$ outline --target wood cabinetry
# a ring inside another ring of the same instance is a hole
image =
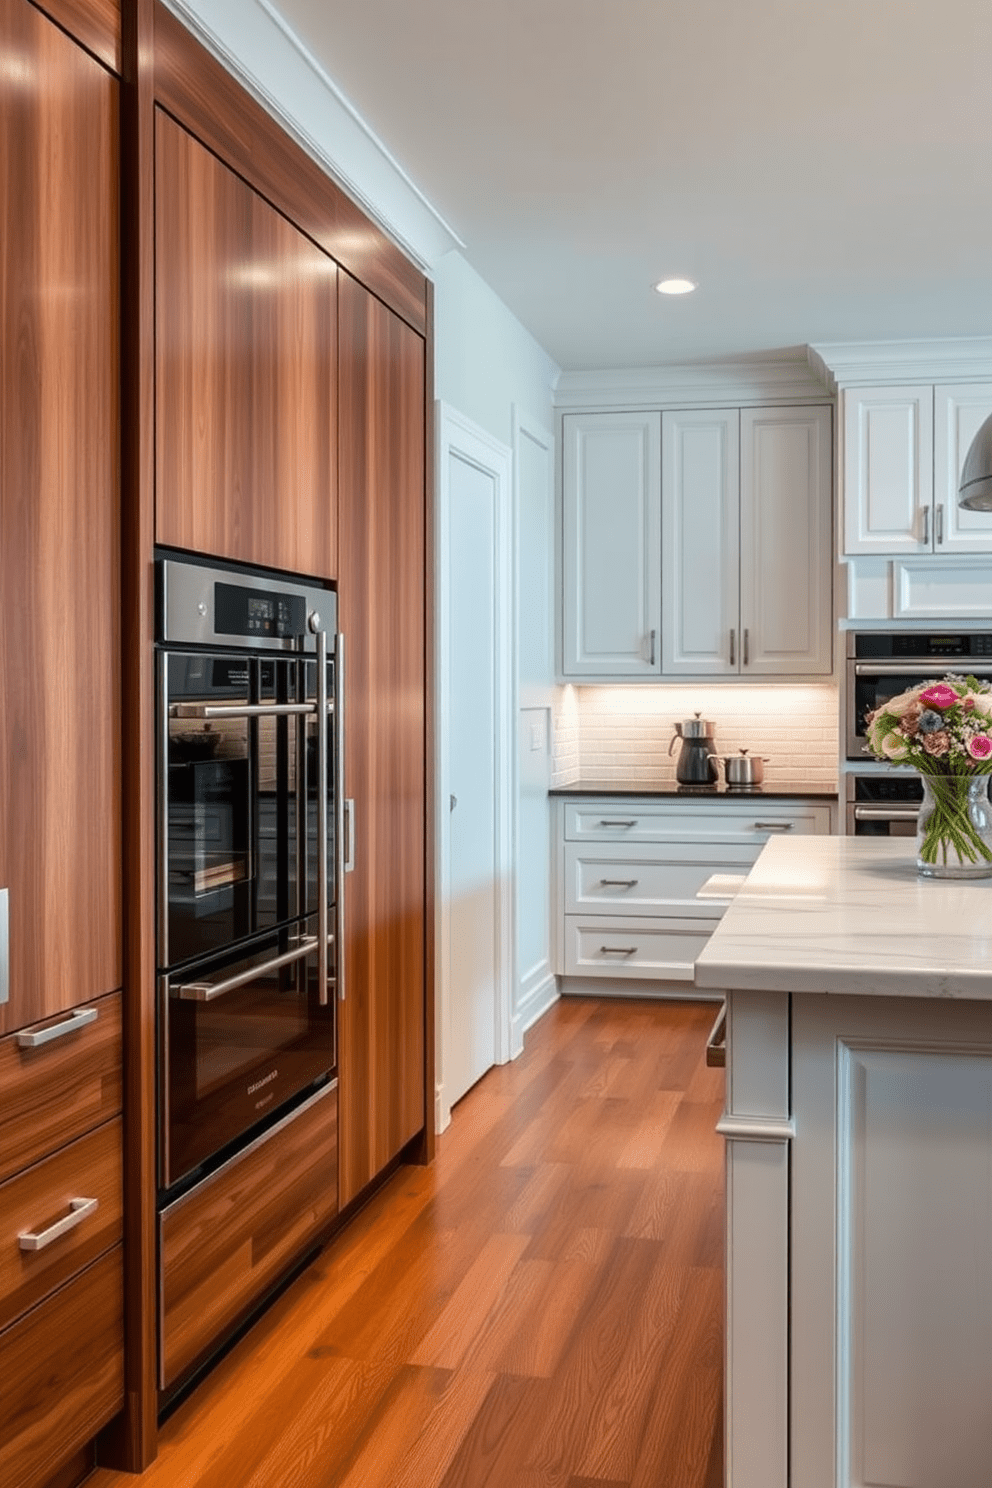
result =
[[[992,383],[935,384],[926,384],[848,388],[842,394],[844,459],[843,464],[843,551],[845,555],[919,556],[992,553],[992,514],[961,511],[956,501],[961,469],[975,431],[992,410]]]
[[[562,675],[616,680],[669,676],[827,676],[832,670],[832,415],[827,406],[669,410],[662,412],[564,415],[562,465]]]
[[[64,1018],[0,1039],[0,1379],[0,1481],[30,1488],[45,1482],[112,1418],[123,1404],[122,1163],[121,1119],[120,996],[116,994],[96,1002],[77,1021]]]
[[[345,637],[345,795],[353,801],[354,871],[345,876],[344,998],[339,1003],[340,1194],[342,1208],[425,1126],[426,910],[426,597],[428,542],[425,496],[425,340],[344,272],[339,280],[340,627]]]
[[[563,502],[562,507],[562,669],[568,677],[657,677],[661,671],[661,415],[648,412],[565,415],[562,433]]]
[[[665,675],[732,676],[827,676],[832,668],[831,538],[832,486],[831,409],[803,406],[666,412],[663,417],[663,613],[662,670]]]
[[[0,0],[0,45],[22,65],[0,67],[0,206],[4,225],[0,246],[0,583],[5,600],[0,656],[4,708],[0,726],[0,885],[9,890],[9,1002],[0,1005],[0,1032],[18,1028],[119,986],[121,978],[119,583],[119,255],[117,233],[118,96],[116,80],[25,0]]]
[[[336,572],[336,263],[192,136],[161,110],[156,114],[156,539],[162,544],[315,576],[333,577]]]

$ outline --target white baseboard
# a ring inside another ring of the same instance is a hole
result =
[[[435,1088],[435,1133],[439,1135],[451,1124],[451,1108],[445,1101],[443,1085],[439,1082]]]
[[[523,1049],[525,1034],[559,998],[558,979],[549,970],[540,980],[522,992],[518,1006],[511,1020],[511,1059],[517,1058]]]

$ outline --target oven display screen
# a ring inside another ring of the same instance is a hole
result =
[[[239,585],[217,582],[215,586],[215,628],[218,634],[264,638],[284,638],[303,634],[306,630],[306,613],[304,600],[300,596],[272,591],[263,591]]]

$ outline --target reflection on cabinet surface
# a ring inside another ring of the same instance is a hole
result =
[[[343,1208],[425,1125],[425,954],[426,908],[425,843],[425,570],[427,538],[425,500],[425,348],[423,339],[343,271],[340,277],[340,625],[345,637],[346,742],[344,795],[354,800],[354,871],[345,875],[345,997],[339,1004],[340,1199]]]
[[[116,80],[25,0],[0,0],[0,43],[6,53],[26,59],[22,68],[0,67],[0,190],[4,225],[0,258],[0,584],[5,599],[2,642],[3,714],[0,726],[0,885],[9,890],[9,1002],[0,1005],[0,1033],[34,1022],[118,986],[121,978],[120,788],[117,775],[120,729],[118,480],[119,476],[117,162],[118,97]]]
[[[156,117],[156,539],[162,544],[322,577],[336,573],[336,486],[335,409],[337,265],[177,123],[159,110]]]

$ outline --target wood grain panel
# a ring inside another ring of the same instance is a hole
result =
[[[6,1326],[122,1239],[122,1125],[118,1118],[0,1186],[0,1328]],[[67,1215],[73,1198],[97,1199],[99,1207],[75,1228],[39,1251],[23,1251],[17,1239],[22,1232],[37,1233]]]
[[[118,993],[91,1004],[98,1011],[97,1021],[37,1049],[20,1049],[14,1035],[0,1041],[0,1180],[5,1179],[118,1114],[121,1108],[121,999]],[[63,1021],[61,1015],[52,1021],[55,1025]]]
[[[39,1488],[110,1419],[123,1403],[123,1337],[121,1253],[119,1246],[0,1336],[0,1376],[3,1380],[3,1412],[0,1421],[0,1482],[23,1488]]]
[[[155,25],[155,84],[157,101],[337,261],[422,335],[426,327],[426,279],[385,235],[200,44],[164,6],[157,5]]]
[[[336,1211],[336,1092],[332,1089],[164,1212],[160,1220],[164,1302],[162,1326],[163,1385],[170,1385],[211,1348],[326,1226]]]
[[[122,220],[122,292],[127,311],[122,329],[122,632],[129,640],[122,657],[125,932],[124,995],[124,1038],[125,1166],[126,1408],[100,1441],[101,1461],[138,1472],[154,1458],[157,1427],[157,1273],[155,1039],[155,703],[152,648],[154,617],[154,144],[153,55],[154,0],[129,0],[123,16],[121,196]]]
[[[323,577],[335,576],[336,538],[334,409],[336,265],[189,134],[160,111],[156,120],[156,327],[157,473],[156,532],[159,543]]]
[[[340,623],[346,638],[346,705],[345,796],[355,799],[355,867],[345,884],[345,960],[348,997],[339,1005],[341,1105],[341,1204],[349,1202],[427,1122],[425,1080],[425,791],[425,599],[427,540],[425,517],[424,344],[405,324],[344,273],[339,282]]]
[[[121,0],[32,0],[83,46],[115,73],[121,71]]]
[[[0,0],[0,32],[5,50],[31,61],[25,68],[0,68],[0,211],[4,227],[0,242],[0,584],[4,597],[3,646],[0,655],[0,883],[10,889],[10,1001],[0,1008],[0,1034],[108,991],[121,984],[120,784],[118,276],[118,101],[116,80],[25,0]]]

